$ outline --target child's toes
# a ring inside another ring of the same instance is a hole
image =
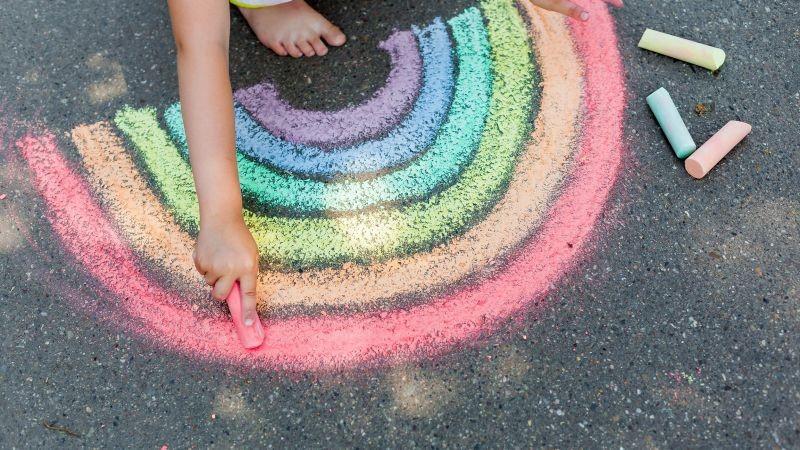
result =
[[[342,31],[337,27],[329,23],[324,32],[323,30],[322,36],[328,44],[335,46],[340,46],[344,44],[346,40],[346,37]]]
[[[310,43],[306,41],[298,41],[297,45],[301,52],[307,57],[311,57],[315,55],[315,51],[314,50]]]
[[[289,55],[290,55],[295,58],[299,58],[303,56],[303,54],[294,43],[290,42],[283,43],[283,44],[287,51]]]
[[[287,56],[288,53],[285,47],[279,42],[272,42],[274,43],[269,43],[267,44],[270,49],[274,51],[277,55],[282,56]]]
[[[325,45],[319,37],[316,38],[311,40],[310,43],[314,50],[317,56],[324,56],[328,51],[327,47]]]

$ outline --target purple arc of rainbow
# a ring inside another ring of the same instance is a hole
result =
[[[414,34],[410,31],[397,31],[377,46],[389,54],[391,67],[385,85],[376,92],[370,100],[360,105],[333,112],[314,111],[294,108],[280,97],[277,88],[270,82],[264,82],[236,92],[235,99],[254,115],[255,119],[275,136],[296,143],[330,148],[349,144],[378,136],[398,123],[413,104],[422,81],[422,61]]]

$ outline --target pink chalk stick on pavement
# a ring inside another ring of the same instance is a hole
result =
[[[237,334],[244,348],[249,349],[253,349],[262,345],[265,335],[261,319],[257,316],[253,325],[249,327],[244,324],[242,316],[242,297],[238,281],[233,286],[227,298],[227,302]]]
[[[730,121],[689,157],[685,161],[685,167],[688,173],[693,177],[697,179],[703,178],[711,169],[751,132],[752,126],[746,123],[737,121]]]

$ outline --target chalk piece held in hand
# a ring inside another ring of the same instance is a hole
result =
[[[648,96],[646,100],[666,136],[676,155],[682,159],[687,157],[695,151],[696,145],[668,92],[662,87],[657,90]]]
[[[646,29],[638,45],[641,48],[648,50],[706,68],[713,71],[719,69],[724,63],[726,56],[723,50],[703,44],[650,29]]]
[[[238,282],[233,284],[233,287],[227,299],[227,302],[237,334],[244,348],[251,349],[258,347],[263,343],[265,336],[264,330],[260,318],[257,317],[253,325],[248,327],[243,323],[242,310],[242,301],[240,288]]]
[[[714,166],[751,132],[752,126],[746,123],[737,121],[730,121],[721,129],[715,134],[685,161],[685,167],[688,173],[693,177],[697,179],[703,178]]]

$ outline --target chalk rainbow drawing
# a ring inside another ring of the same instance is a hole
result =
[[[256,350],[242,350],[223,307],[199,308],[191,296],[205,289],[190,256],[199,217],[178,104],[160,114],[154,108],[122,108],[112,120],[75,126],[70,135],[83,164],[83,176],[66,160],[53,133],[28,134],[16,142],[29,167],[53,229],[68,252],[111,296],[96,300],[101,316],[170,350],[205,359],[283,370],[334,370],[434,357],[493,332],[521,311],[535,307],[588,247],[618,174],[623,149],[621,140],[625,85],[612,18],[600,0],[580,0],[593,16],[588,25],[508,0],[486,0],[449,20],[394,33],[379,46],[390,54],[392,67],[386,84],[364,103],[333,112],[297,110],[286,103],[268,81],[235,93],[239,171],[246,205],[245,216],[263,255],[258,297],[267,332],[266,344]]]

